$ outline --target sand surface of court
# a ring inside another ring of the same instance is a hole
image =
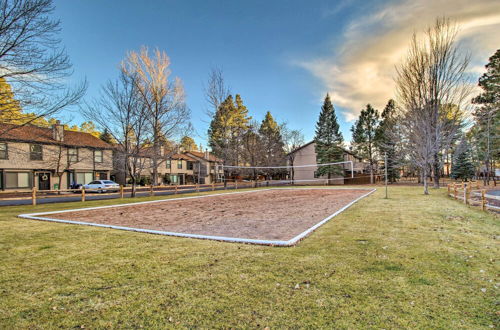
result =
[[[353,189],[273,189],[254,192],[230,194],[219,194],[208,197],[176,200],[167,200],[159,202],[89,210],[84,210],[61,213],[52,213],[44,216],[52,218],[137,228],[159,230],[172,232],[242,238],[270,240],[288,240],[301,233],[335,212],[353,200],[367,193],[367,190]]]

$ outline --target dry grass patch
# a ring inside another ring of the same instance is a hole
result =
[[[423,196],[419,187],[390,187],[390,199],[384,200],[382,190],[362,200],[320,228],[308,238],[294,248],[279,248],[167,237],[89,227],[17,219],[16,214],[82,207],[81,203],[27,207],[6,207],[0,209],[0,291],[0,328],[45,328],[64,327],[121,328],[140,327],[163,328],[169,325],[173,327],[292,327],[355,328],[366,327],[389,328],[488,328],[496,324],[498,309],[498,245],[499,229],[497,217],[463,205],[447,198],[444,190],[432,191],[430,196]],[[117,201],[98,201],[86,204],[92,206],[113,204]]]

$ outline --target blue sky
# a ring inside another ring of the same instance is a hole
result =
[[[74,66],[74,81],[86,77],[90,85],[86,99],[96,97],[102,84],[117,77],[119,64],[129,50],[139,50],[142,45],[163,50],[170,56],[172,73],[182,79],[186,90],[188,105],[192,112],[192,121],[197,134],[193,137],[204,144],[209,120],[204,113],[207,107],[204,97],[203,87],[211,67],[222,67],[227,81],[233,92],[241,95],[253,118],[261,121],[266,111],[270,111],[280,121],[286,121],[291,128],[300,129],[308,140],[314,136],[314,128],[324,95],[328,92],[332,93],[344,135],[348,140],[353,119],[364,104],[371,103],[380,109],[392,95],[392,69],[406,47],[412,32],[432,23],[437,15],[450,15],[467,28],[460,38],[465,46],[481,47],[481,52],[474,52],[472,70],[477,77],[486,60],[500,44],[497,36],[487,31],[497,31],[500,26],[500,8],[496,1],[482,0],[468,7],[465,1],[457,0],[457,6],[449,6],[450,1],[426,0],[417,5],[412,1],[380,1],[369,3],[361,1],[140,1],[56,0],[55,16],[62,21],[61,38]],[[81,123],[82,119],[76,112],[67,117],[75,123]],[[460,10],[459,1],[466,5]]]

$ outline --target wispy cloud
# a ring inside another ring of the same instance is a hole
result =
[[[478,77],[487,59],[500,45],[500,1],[496,0],[420,0],[390,1],[384,6],[376,8],[368,14],[361,14],[345,28],[342,44],[336,46],[329,56],[295,62],[310,72],[323,83],[324,89],[321,94],[328,92],[332,95],[335,104],[345,108],[344,117],[349,121],[355,119],[365,104],[370,103],[379,108],[383,107],[389,98],[393,97],[395,65],[401,60],[406,52],[412,33],[421,31],[434,22],[437,17],[446,16],[456,21],[460,25],[459,41],[463,47],[469,50],[472,56],[471,73]]]

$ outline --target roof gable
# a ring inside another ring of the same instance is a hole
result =
[[[53,138],[52,128],[45,128],[32,125],[21,125],[1,124],[0,122],[0,140],[15,141],[21,142],[62,145],[70,147],[83,147],[103,149],[110,149],[114,147],[89,133],[64,130],[64,138],[61,143]]]
[[[313,140],[295,149],[286,155],[289,155],[297,152],[316,142]],[[359,156],[355,154],[355,153],[344,148],[341,149],[346,153],[351,155],[356,158],[360,160],[362,160],[362,157]]]
[[[214,162],[221,162],[223,161],[212,154],[210,152],[209,155],[208,160],[205,153],[197,151],[186,151],[185,153],[189,154],[196,157],[209,161]]]

